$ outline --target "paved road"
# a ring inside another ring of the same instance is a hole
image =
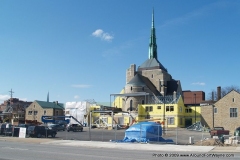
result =
[[[208,159],[206,158],[223,160],[226,159],[240,159],[240,153],[217,153],[195,152],[191,151],[191,152],[180,151],[176,152],[176,151],[170,149],[162,151],[154,150],[139,150],[127,149],[121,148],[123,149],[115,148],[95,148],[87,146],[83,146],[75,145],[69,141],[70,145],[66,145],[54,143],[54,140],[48,139],[50,141],[43,143],[25,143],[10,141],[0,141],[0,160],[33,160],[31,159],[38,160],[48,159],[55,160],[67,160],[65,159],[77,160],[81,159],[88,160],[113,160],[111,159],[120,160],[129,160],[136,159],[140,160],[153,159],[167,159],[171,160],[180,159],[188,159],[193,160],[197,158],[202,159]],[[34,140],[29,138],[28,140]],[[102,141],[97,143],[103,143]],[[14,140],[19,139],[18,137]]]

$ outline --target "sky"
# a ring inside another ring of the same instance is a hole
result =
[[[158,59],[171,74],[173,79],[181,81],[182,90],[204,91],[206,96],[219,86],[224,87],[234,85],[239,86],[240,75],[238,71],[240,67],[240,1],[234,0],[151,0],[61,0],[26,0],[22,1],[16,0],[0,0],[0,103],[9,98],[11,89],[14,92],[12,96],[21,100],[28,101],[40,100],[46,101],[49,92],[49,100],[63,103],[75,101],[94,100],[98,102],[110,102],[110,94],[120,93],[126,83],[126,71],[132,63],[139,67],[148,57],[148,50],[151,27],[152,11],[154,7],[155,25],[158,49]]]

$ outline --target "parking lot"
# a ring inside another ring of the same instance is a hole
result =
[[[71,140],[90,141],[88,140],[95,141],[102,141],[119,140],[123,140],[125,136],[125,131],[124,129],[118,130],[96,129],[98,128],[92,129],[91,129],[89,133],[89,127],[84,127],[83,132],[75,132],[59,131],[56,136],[56,139]],[[200,141],[201,139],[210,138],[210,134],[207,132],[190,131],[184,128],[176,129],[170,129],[166,130],[165,135],[161,136],[165,139],[172,139],[174,144],[189,144],[189,141],[190,137],[195,141]]]
[[[70,131],[71,132],[63,131],[58,131],[56,137],[52,139],[66,140],[70,140],[89,141],[101,141],[106,142],[112,140],[112,141],[119,140],[123,140],[125,136],[125,129],[121,129],[117,130],[113,129],[111,130],[95,128],[93,129],[89,129],[89,127],[84,127],[82,132],[80,131],[76,132]],[[199,141],[203,139],[210,138],[210,134],[207,132],[190,131],[185,128],[177,128],[179,129],[173,128],[175,129],[168,129],[166,130],[164,135],[162,135],[162,138],[167,139],[173,140],[174,145],[175,144],[189,144],[190,136],[192,141],[196,141],[194,142]],[[5,135],[0,135],[1,136],[7,136]]]

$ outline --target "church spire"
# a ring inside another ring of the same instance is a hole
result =
[[[154,10],[153,8],[152,17],[152,21],[151,34],[149,48],[149,59],[155,58],[157,61],[157,50],[156,37],[155,33],[154,20]]]

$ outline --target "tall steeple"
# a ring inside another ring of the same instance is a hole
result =
[[[157,50],[156,37],[155,33],[154,20],[154,10],[153,8],[152,17],[152,21],[151,34],[149,46],[149,59],[155,58],[157,61]]]

